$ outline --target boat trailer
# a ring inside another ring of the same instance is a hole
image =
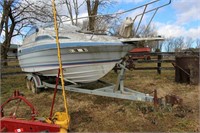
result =
[[[69,85],[69,83],[65,86],[65,90],[69,91],[82,93],[109,97],[123,99],[138,101],[150,102],[154,102],[154,104],[157,104],[158,99],[157,96],[157,92],[155,89],[152,93],[151,91],[151,94],[154,93],[152,97],[150,94],[147,94],[143,93],[124,87],[124,81],[125,71],[129,69],[125,68],[126,62],[121,63],[123,64],[117,64],[119,65],[121,69],[119,73],[118,72],[118,76],[116,84],[108,83],[104,81],[99,80],[95,82],[91,83],[94,84],[99,84],[104,87],[102,87],[93,89],[88,89],[87,86],[91,84],[73,84]],[[55,83],[51,83],[46,80],[41,80],[45,77],[41,77],[40,75],[34,74],[29,74],[26,76],[26,80],[27,88],[31,90],[32,90],[33,93],[39,93],[41,89],[48,88],[55,88]],[[58,85],[58,89],[61,89],[61,87],[62,86]]]

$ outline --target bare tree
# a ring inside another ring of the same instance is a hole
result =
[[[102,15],[98,16],[99,12],[98,13],[99,8],[104,9],[108,7],[108,5],[112,5],[112,3],[116,3],[110,0],[85,0],[81,1],[75,0],[61,0],[61,3],[59,4],[65,4],[67,7],[68,14],[72,25],[80,26],[80,23],[78,23],[78,16],[80,11],[79,11],[82,6],[86,4],[86,6],[88,14],[88,19],[85,19],[83,22],[83,27],[81,28],[91,31],[99,30],[101,29],[105,30],[107,26],[104,25],[107,23],[112,21],[113,17],[108,15]],[[99,25],[100,23],[100,26],[96,26]]]
[[[149,25],[148,27],[145,25],[141,25],[138,30],[137,34],[136,35],[134,28],[133,31],[133,35],[136,37],[157,37],[157,33],[156,29],[154,25]],[[161,42],[154,41],[152,42],[148,42],[148,44],[144,44],[149,46],[147,47],[150,47],[152,51],[158,50],[161,51],[162,49],[163,43]]]
[[[196,48],[200,48],[200,38],[197,38],[195,42],[196,42]]]
[[[95,18],[97,17],[95,17],[97,14],[98,9],[100,2],[99,0],[91,0],[93,1],[89,0],[86,0],[87,8],[89,19],[89,21],[88,26],[89,24],[88,29],[90,31],[94,31],[95,29],[94,28],[96,23],[96,19]]]
[[[2,45],[1,46],[1,59],[7,59],[7,54],[10,47],[10,43],[12,38],[19,35],[23,35],[23,32],[22,32],[25,27],[29,27],[38,22],[48,22],[52,20],[52,15],[50,10],[43,4],[38,2],[37,5],[33,2],[29,2],[28,0],[20,0],[22,1],[14,0],[4,0],[0,2],[0,6],[2,6],[3,10],[2,14],[2,19],[0,25],[0,32],[4,31],[5,33],[5,40],[4,40]],[[7,65],[7,63],[5,62],[1,65]]]
[[[61,4],[65,4],[67,7],[68,14],[72,25],[76,25],[77,26],[78,25],[78,21],[79,9],[80,9],[83,4],[84,6],[85,1],[79,2],[81,1],[75,0],[62,0],[61,3]]]
[[[157,36],[157,32],[155,26],[153,25],[148,26],[148,27],[145,25],[141,25],[139,28],[138,32],[136,35],[134,30],[133,29],[134,34],[133,32],[134,36],[147,37],[153,37]]]
[[[194,40],[190,37],[186,37],[185,40],[185,47],[187,48],[191,48],[193,43],[194,43]]]
[[[96,17],[96,23],[94,27],[95,31],[99,32],[103,32],[102,33],[106,31],[111,27],[113,26],[113,22],[114,24],[116,20],[117,22],[117,18],[114,18],[110,15],[106,15],[104,16]]]
[[[165,40],[167,41],[164,41],[165,49],[165,51],[170,52],[175,52],[176,50],[176,52],[180,51],[184,48],[186,48],[186,45],[185,45],[187,42],[189,47],[191,45],[191,41],[186,42],[184,41],[184,37],[171,37]]]
[[[173,52],[174,50],[174,46],[173,46],[175,38],[171,37],[169,38],[167,38],[163,43],[164,46],[165,44],[165,51],[168,52]]]
[[[2,8],[3,9],[1,22],[0,25],[0,36],[1,34],[3,29],[4,23],[8,21],[8,18],[5,16],[8,16],[10,11],[10,8],[8,7],[11,7],[12,1],[3,1],[5,2],[1,1],[0,0],[0,5]]]
[[[174,38],[173,47],[174,51],[178,52],[179,51],[183,49],[185,44],[184,43],[184,37],[176,37],[178,38]]]
[[[110,15],[104,16],[99,16],[99,17],[97,16],[98,12],[98,11],[100,8],[104,9],[111,5],[112,5],[116,2],[109,0],[86,0],[87,10],[89,19],[88,22],[88,30],[91,31],[95,31],[95,28],[97,28],[97,24],[100,24],[100,22],[112,21],[108,19],[110,19],[114,18]]]

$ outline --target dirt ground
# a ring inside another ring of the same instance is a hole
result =
[[[125,86],[132,89],[145,93],[149,93],[155,89],[158,89],[158,96],[162,97],[168,94],[174,94],[183,99],[183,105],[176,105],[172,107],[168,106],[160,108],[154,108],[152,103],[141,102],[111,98],[71,92],[67,92],[68,106],[71,119],[71,131],[74,132],[200,132],[199,109],[200,111],[200,96],[199,86],[197,85],[182,84],[174,82],[174,70],[165,70],[160,76],[154,71],[127,71],[125,78]],[[35,107],[39,113],[38,116],[45,117],[49,117],[51,102],[53,95],[53,89],[42,90],[39,94],[34,94],[29,90],[26,89],[24,75],[19,76],[9,76],[1,79],[1,104],[10,96],[11,96],[14,90],[20,90],[25,96]],[[56,101],[56,103],[54,111],[62,111],[64,108],[62,95],[61,91],[58,91]],[[30,111],[27,106],[21,104],[16,116],[23,117],[28,117],[30,115]],[[115,83],[117,75],[113,72],[111,72],[103,78],[104,81]],[[6,114],[9,114],[14,108],[15,103],[11,103],[11,105],[7,105]]]

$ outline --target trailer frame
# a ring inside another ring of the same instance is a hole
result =
[[[129,69],[125,68],[126,64],[126,62],[125,61],[120,64],[117,65],[119,65],[121,69],[119,73],[118,72],[118,76],[116,84],[108,83],[104,81],[99,80],[92,83],[98,83],[103,84],[104,87],[97,88],[93,89],[88,89],[86,86],[89,84],[75,84],[67,85],[65,86],[65,90],[69,91],[95,95],[109,97],[123,99],[138,101],[153,102],[155,101],[155,96],[151,96],[148,94],[142,93],[128,88],[124,87],[124,81],[125,71]],[[34,84],[30,87],[33,92],[33,93],[37,93],[43,88],[55,88],[55,84],[44,81],[40,78],[40,75],[35,74],[31,73],[26,76],[27,81],[32,83],[30,84]],[[61,87],[62,86],[58,85],[58,89],[61,89]]]

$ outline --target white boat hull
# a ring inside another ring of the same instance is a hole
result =
[[[110,71],[111,71],[113,67],[114,67],[117,62],[113,62],[109,63],[101,63],[82,65],[64,66],[63,67],[63,72],[65,81],[70,81],[75,82],[86,83],[95,81],[101,78],[105,75]],[[57,75],[58,71],[58,68],[55,69],[46,71],[42,71],[41,74],[45,76],[53,76]]]
[[[62,46],[65,44],[61,44],[61,47],[62,47],[61,52],[63,68],[64,77],[66,81],[85,83],[92,82],[98,80],[104,76],[110,71],[112,70],[116,63],[118,63],[121,59],[121,58],[125,56],[128,50],[131,49],[129,45],[119,44],[121,45],[108,45],[102,44],[105,46],[99,45],[88,46],[70,47],[66,47]],[[20,65],[23,71],[32,73],[36,73],[40,74],[44,76],[57,76],[58,71],[59,67],[57,55],[57,50],[56,48],[44,49],[40,48],[43,46],[40,46],[38,51],[37,48],[30,47],[19,49],[19,53],[18,57]]]

